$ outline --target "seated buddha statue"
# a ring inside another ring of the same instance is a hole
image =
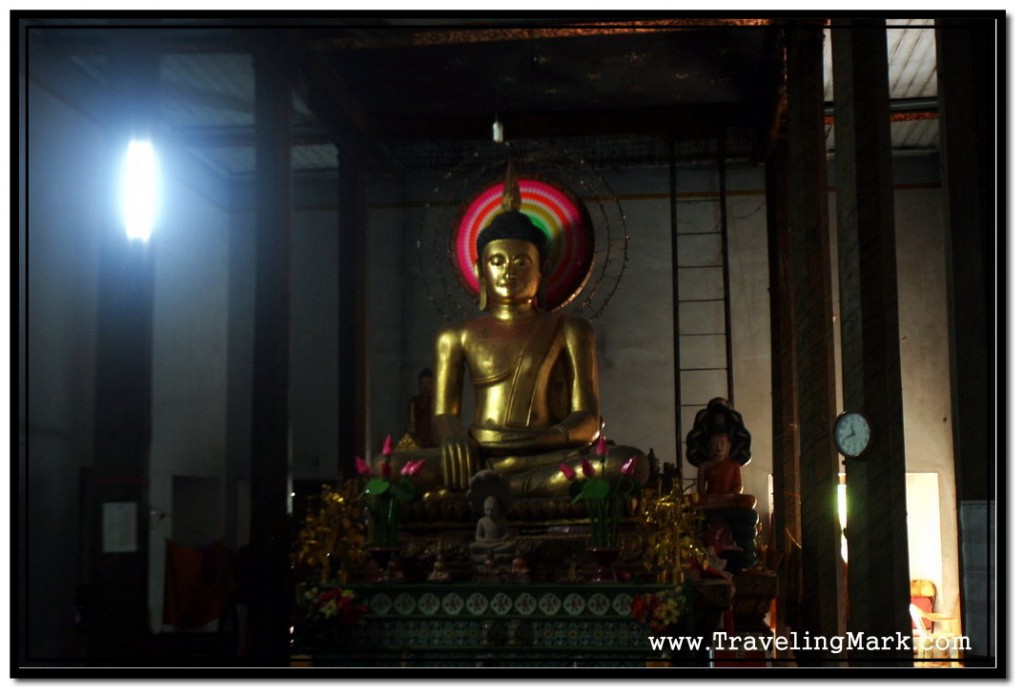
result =
[[[595,337],[591,325],[581,318],[546,311],[542,304],[548,238],[518,207],[518,186],[507,181],[503,212],[498,214],[476,239],[478,276],[480,280],[479,306],[484,314],[443,327],[436,339],[435,392],[433,427],[438,449],[394,454],[427,461],[416,482],[417,490],[431,497],[469,490],[473,476],[481,471],[495,472],[507,480],[513,498],[542,498],[568,495],[569,482],[559,467],[567,463],[579,473],[583,459],[597,459],[591,447],[601,432]],[[605,470],[616,472],[627,459],[637,454],[636,480],[642,484],[649,476],[647,457],[633,447],[609,446]],[[476,400],[468,430],[462,423],[463,378],[468,373]]]
[[[743,493],[743,481],[740,465],[730,457],[732,442],[727,432],[713,432],[709,439],[710,459],[702,463],[698,468],[697,489],[699,506],[713,508],[753,508],[756,502],[754,496]]]
[[[707,408],[698,412],[693,428],[687,438],[687,459],[698,468],[696,489],[698,496],[698,505],[707,508],[753,508],[757,502],[754,496],[743,493],[743,480],[741,467],[750,460],[750,434],[743,425],[741,415],[732,408],[728,400],[720,397],[710,401]]]
[[[511,560],[516,549],[516,545],[505,517],[504,504],[495,496],[488,496],[484,502],[483,509],[483,516],[478,520],[475,536],[475,540],[470,546],[470,553],[475,563],[480,564],[489,556],[493,557],[498,560]]]
[[[757,560],[756,532],[758,519],[755,496],[743,493],[743,479],[741,467],[750,461],[751,435],[744,426],[741,414],[734,410],[727,399],[719,397],[711,400],[706,408],[699,411],[695,418],[693,428],[688,435],[686,456],[689,462],[697,467],[697,503],[704,515],[704,535],[715,555],[726,561],[725,571],[734,572],[753,565]]]

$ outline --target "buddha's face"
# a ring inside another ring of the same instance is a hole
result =
[[[484,515],[492,520],[497,518],[500,511],[500,507],[496,499],[492,497],[486,499],[483,507]]]
[[[709,448],[712,459],[717,462],[725,459],[729,456],[731,448],[731,442],[727,434],[717,433],[710,436],[709,443]]]
[[[489,243],[484,247],[481,265],[489,296],[502,303],[515,304],[532,300],[537,294],[541,279],[541,269],[538,249],[528,241],[513,239],[498,239]]]

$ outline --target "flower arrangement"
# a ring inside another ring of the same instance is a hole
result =
[[[686,590],[682,585],[655,593],[641,594],[634,597],[631,607],[631,611],[634,618],[654,633],[663,633],[673,629],[680,623],[685,623],[690,628],[691,619],[689,610],[692,604],[688,599]]]
[[[308,640],[342,643],[347,635],[342,629],[360,622],[364,614],[369,611],[368,606],[358,598],[353,590],[341,587],[312,585],[301,594],[299,605],[302,611],[301,634]]]
[[[313,587],[304,593],[303,597],[307,618],[326,620],[336,619],[342,624],[346,625],[358,622],[368,610],[368,605],[358,600],[353,590],[336,587],[321,588]]]
[[[389,434],[384,441],[381,453],[384,458],[379,467],[380,476],[371,478],[372,468],[360,457],[356,457],[355,464],[357,475],[368,477],[362,495],[365,500],[371,523],[372,545],[379,548],[388,548],[396,546],[398,524],[401,508],[415,498],[415,489],[411,480],[424,466],[425,460],[408,461],[400,470],[400,477],[398,481],[391,481],[392,472],[390,458],[393,452],[392,438]]]
[[[559,466],[563,474],[571,482],[569,492],[575,502],[583,502],[586,506],[591,523],[592,541],[595,548],[616,548],[618,544],[619,520],[628,500],[640,493],[640,486],[632,476],[636,467],[635,457],[628,460],[619,469],[619,476],[614,481],[605,476],[608,450],[606,439],[600,435],[595,450],[599,460],[600,474],[592,462],[587,459],[582,460],[580,467],[582,478],[578,477],[575,469],[564,463]]]

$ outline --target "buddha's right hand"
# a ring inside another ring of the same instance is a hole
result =
[[[465,436],[447,438],[441,442],[442,470],[445,487],[449,490],[466,490],[469,486],[469,480],[478,468],[478,459],[476,445],[471,438]]]

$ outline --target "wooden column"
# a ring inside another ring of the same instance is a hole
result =
[[[766,161],[766,189],[770,293],[772,370],[771,378],[772,392],[773,521],[773,544],[777,553],[787,553],[786,562],[781,568],[780,589],[777,605],[777,621],[782,628],[799,629],[800,581],[793,565],[798,557],[794,544],[799,545],[801,536],[799,458],[796,400],[796,379],[791,251],[791,239],[787,209],[787,143],[781,138],[774,145]]]
[[[89,582],[92,589],[89,616],[89,658],[92,665],[144,665],[149,644],[148,581],[149,460],[152,435],[152,340],[154,285],[153,251],[149,242],[127,239],[123,222],[113,216],[101,243],[100,267],[98,275],[94,463],[96,526],[92,531],[96,541]],[[158,42],[151,31],[120,31],[109,55],[111,93],[108,126],[108,180],[111,200],[115,197],[128,144],[133,136],[149,136],[153,133],[158,77]]]
[[[259,571],[252,579],[253,595],[259,599],[250,608],[252,650],[251,657],[255,664],[270,666],[286,665],[288,657],[291,596],[288,573],[291,536],[288,514],[289,338],[289,283],[292,186],[290,149],[291,91],[281,62],[282,48],[262,38],[255,55],[256,137],[256,271],[252,393],[251,474],[251,533],[252,564]]]
[[[949,335],[952,399],[952,427],[958,503],[971,502],[972,509],[985,509],[976,501],[988,501],[988,528],[961,529],[962,539],[969,543],[961,548],[961,596],[965,611],[964,631],[972,640],[972,657],[979,658],[995,655],[994,549],[991,528],[1005,529],[1005,506],[994,507],[998,467],[1008,466],[1003,457],[996,457],[1000,433],[1005,432],[1005,414],[996,410],[996,403],[1005,403],[1005,380],[996,361],[996,345],[1005,346],[1004,328],[997,323],[995,289],[1002,277],[994,262],[1005,253],[1005,219],[996,219],[1000,199],[996,184],[1005,181],[1005,143],[997,139],[1006,124],[995,116],[997,89],[1005,87],[1004,60],[997,64],[997,52],[1005,52],[1005,23],[989,19],[936,20],[943,191],[945,198]]]
[[[845,19],[831,30],[834,80],[839,257],[844,410],[864,413],[873,427],[871,446],[858,460],[846,460],[849,569],[849,630],[877,637],[909,632],[909,577],[908,564],[905,443],[904,439],[896,251],[889,107],[888,54],[885,19]],[[911,658],[912,650],[850,654],[853,664],[894,665],[894,660]]]
[[[340,472],[345,479],[354,475],[354,456],[366,456],[368,418],[367,376],[368,372],[367,349],[368,344],[366,307],[368,292],[366,227],[367,223],[365,183],[365,172],[359,152],[339,145],[338,223],[339,245],[338,272],[340,301],[339,330],[339,432],[338,440]]]
[[[840,630],[840,533],[836,505],[838,462],[832,443],[831,430],[835,415],[835,379],[831,269],[827,215],[822,69],[823,33],[820,21],[795,21],[787,27],[787,77],[788,205],[791,239],[797,383],[796,388],[799,438],[801,525],[804,594],[800,627],[814,635],[835,636]]]

